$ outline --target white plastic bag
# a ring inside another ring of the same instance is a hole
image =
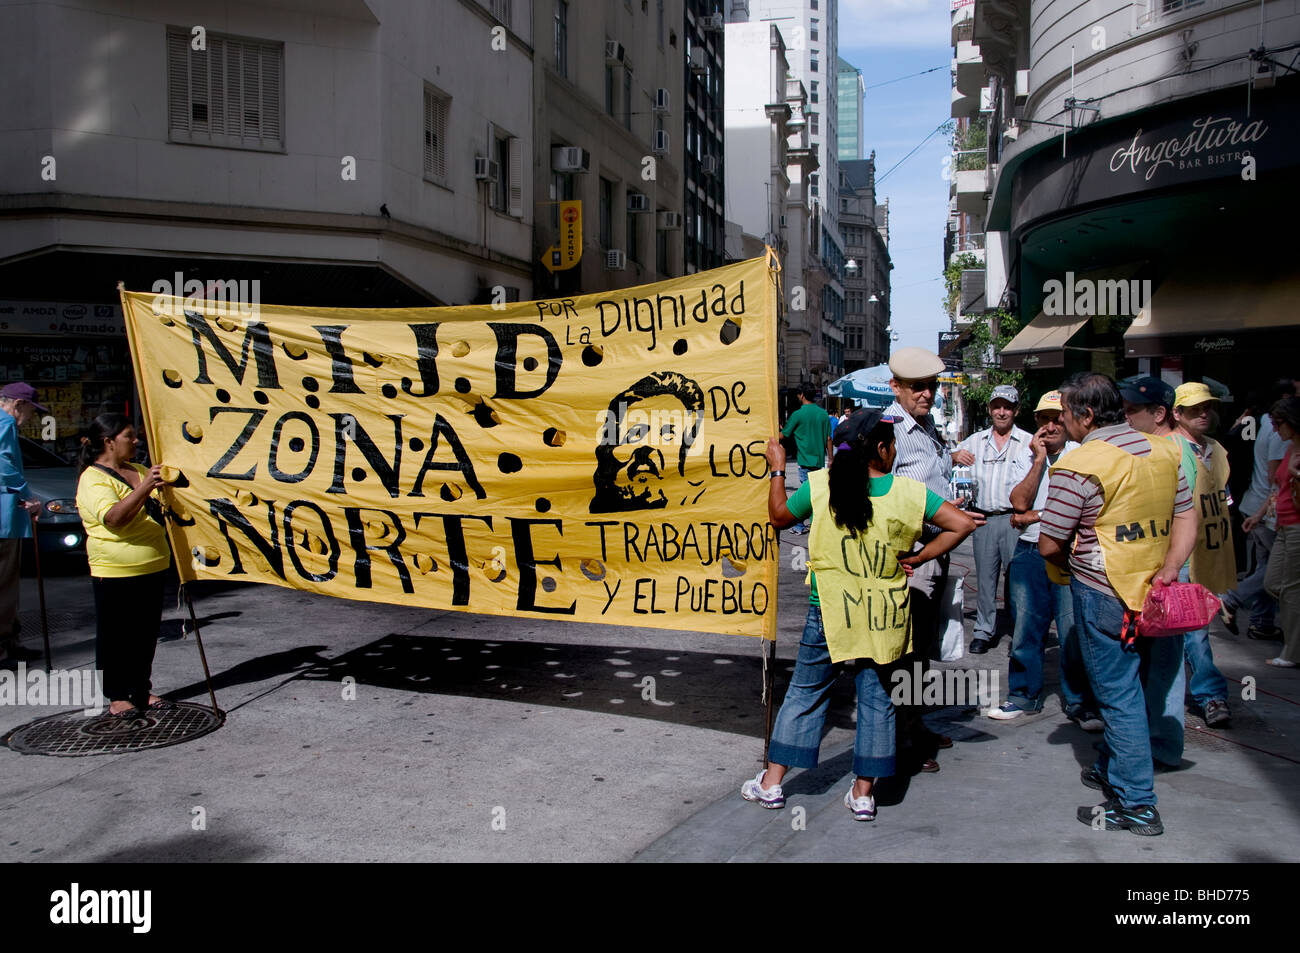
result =
[[[964,657],[965,648],[964,599],[964,575],[950,572],[945,581],[944,588],[939,601],[939,609],[942,629],[940,659],[945,662],[957,661]]]

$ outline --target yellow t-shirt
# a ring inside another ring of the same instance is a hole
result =
[[[127,483],[91,465],[83,471],[79,480],[76,498],[77,507],[87,534],[87,551],[91,575],[98,577],[122,577],[148,574],[168,569],[171,561],[166,535],[162,526],[148,515],[143,506],[125,526],[113,528],[104,525],[103,520],[108,511],[132,492]],[[149,472],[140,465],[132,463],[132,467],[143,476]]]

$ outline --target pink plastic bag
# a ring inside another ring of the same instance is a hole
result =
[[[1154,585],[1148,594],[1137,627],[1140,635],[1151,637],[1173,636],[1207,627],[1220,608],[1221,601],[1201,584],[1180,582],[1167,585]]]

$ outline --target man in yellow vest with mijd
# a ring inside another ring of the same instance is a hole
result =
[[[1053,565],[1068,569],[1081,652],[1106,727],[1096,764],[1081,772],[1084,785],[1102,791],[1106,799],[1101,805],[1079,807],[1077,817],[1094,828],[1154,835],[1164,833],[1154,793],[1154,773],[1146,700],[1140,674],[1152,640],[1129,637],[1134,617],[1140,612],[1152,583],[1172,584],[1195,544],[1198,523],[1187,481],[1180,471],[1178,449],[1170,441],[1139,434],[1126,423],[1122,398],[1114,381],[1101,373],[1076,374],[1062,385],[1062,421],[1070,437],[1082,445],[1064,455],[1051,470],[1048,497],[1041,515],[1040,554]]]
[[[1232,501],[1228,488],[1229,466],[1226,450],[1209,435],[1219,401],[1204,382],[1187,382],[1175,389],[1174,416],[1177,428],[1173,436],[1182,453],[1182,465],[1193,485],[1194,508],[1200,520],[1200,530],[1188,564],[1183,567],[1180,579],[1202,584],[1213,593],[1221,594],[1237,587],[1236,564],[1233,537],[1228,509]],[[1206,627],[1184,635],[1184,652],[1189,669],[1187,686],[1209,727],[1226,727],[1230,719],[1226,680],[1215,664]]]

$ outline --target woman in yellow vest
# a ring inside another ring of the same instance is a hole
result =
[[[809,544],[810,604],[795,669],[772,734],[768,767],[742,786],[742,796],[769,809],[785,806],[781,781],[790,767],[815,768],[832,685],[842,661],[860,659],[856,677],[858,713],[854,755],[855,781],[843,800],[857,821],[875,819],[874,782],[895,772],[895,712],[889,693],[897,683],[891,666],[911,648],[910,592],[906,578],[914,567],[954,549],[975,527],[974,520],[919,482],[890,474],[896,454],[893,419],[874,408],[855,414],[837,427],[833,439],[838,450],[829,469],[815,472],[787,502],[784,476],[785,452],[776,438],[768,442],[767,458],[772,468],[768,506],[770,522],[779,530],[811,517]],[[915,555],[908,555],[928,522],[938,527],[940,533]]]
[[[109,413],[95,418],[82,439],[81,474],[75,499],[87,533],[87,549],[97,616],[96,664],[103,674],[103,692],[110,701],[109,716],[126,719],[138,718],[145,709],[166,707],[170,704],[150,692],[150,675],[161,622],[164,586],[171,559],[160,508],[151,493],[163,484],[160,464],[148,469],[132,462],[138,442],[133,425],[124,415]]]

